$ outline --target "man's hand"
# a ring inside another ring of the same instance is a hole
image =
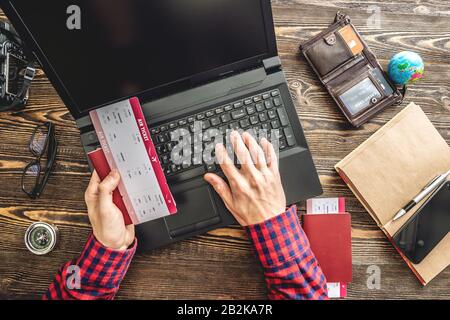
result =
[[[231,133],[231,140],[234,151],[241,165],[241,170],[236,167],[222,144],[216,145],[216,156],[221,166],[223,172],[228,180],[229,185],[220,177],[214,174],[205,174],[205,180],[211,184],[223,200],[228,209],[242,226],[246,226],[261,223],[286,211],[286,197],[281,182],[278,166],[278,160],[273,146],[264,137],[261,141],[261,147],[249,133],[245,133],[241,136],[238,132]]]
[[[112,193],[117,187],[120,181],[120,176],[118,172],[113,170],[102,182],[95,170],[92,176],[88,187],[85,193],[85,201],[87,205],[89,218],[93,229],[93,233],[96,239],[105,247],[115,250],[126,250],[133,242],[135,238],[135,234],[134,225],[125,226],[123,216],[121,212],[114,204],[112,200]]]

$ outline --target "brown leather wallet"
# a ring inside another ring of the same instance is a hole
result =
[[[311,39],[300,45],[301,51],[321,81],[340,108],[351,124],[357,127],[365,123],[387,107],[401,103],[403,99],[403,94],[391,81],[380,65],[375,55],[369,48],[351,22],[349,16],[338,12],[334,22],[330,27]]]

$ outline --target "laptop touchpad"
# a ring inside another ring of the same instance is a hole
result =
[[[174,215],[165,218],[171,237],[177,237],[181,235],[205,228],[211,225],[220,223],[221,220],[216,208],[215,201],[209,186],[205,185],[200,187],[173,194],[177,205],[178,212]]]

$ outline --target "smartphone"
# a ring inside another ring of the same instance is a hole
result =
[[[397,246],[412,263],[419,264],[447,234],[450,230],[450,182],[446,182],[436,190],[433,194],[399,231],[393,237],[394,242]]]

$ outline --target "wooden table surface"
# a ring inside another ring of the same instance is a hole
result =
[[[345,196],[352,219],[353,270],[355,278],[348,288],[349,299],[371,299],[450,298],[450,268],[446,269],[426,287],[422,287],[377,226],[336,173],[333,166],[388,121],[411,101],[421,106],[446,140],[450,142],[450,4],[445,0],[406,0],[380,1],[338,0],[329,1],[309,0],[272,0],[279,52],[300,119],[304,127],[326,196]],[[89,178],[88,167],[73,119],[44,74],[40,72],[32,87],[29,105],[23,112],[0,114],[0,255],[0,298],[39,298],[60,266],[70,258],[76,257],[82,249],[90,229],[83,197]],[[425,78],[411,88],[402,106],[389,109],[359,129],[352,129],[305,62],[298,54],[298,43],[317,33],[331,22],[337,10],[346,11],[384,66],[394,53],[404,50],[412,50],[421,54],[426,63]],[[245,233],[239,226],[229,226],[148,254],[136,256],[116,298],[122,299],[265,299],[266,293],[262,271],[254,257]],[[49,120],[56,124],[59,149],[56,168],[41,198],[33,201],[23,194],[20,187],[22,169],[32,158],[28,150],[28,141],[35,125]],[[61,231],[59,247],[48,256],[36,257],[26,250],[23,239],[26,228],[33,222],[39,220],[55,223]],[[381,288],[371,290],[367,288],[368,266],[377,265],[381,270]],[[381,8],[381,29],[367,24],[369,4]],[[304,203],[299,207],[304,211]]]

